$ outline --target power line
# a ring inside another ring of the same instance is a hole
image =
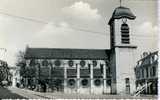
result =
[[[101,35],[106,35],[106,33],[102,32],[94,31],[85,29],[79,28],[77,28],[73,26],[70,26],[74,29],[80,31],[92,33],[96,34]],[[99,34],[99,33],[100,33],[101,34]]]
[[[33,22],[45,24],[49,24],[49,22],[46,22],[44,21],[31,18],[29,18],[21,16],[13,15],[8,13],[2,12],[0,12],[0,14],[7,15],[7,16],[16,18],[25,20]],[[94,31],[89,30],[80,28],[77,28],[73,25],[71,25],[72,28],[79,31],[83,31],[93,33],[101,33],[103,32]],[[104,34],[105,33],[103,33],[103,34]]]
[[[31,18],[23,17],[24,16],[19,16],[7,13],[3,12],[0,11],[0,14],[5,15],[7,16],[16,18],[25,20],[38,23],[47,24],[49,24],[47,22],[35,19]]]
[[[5,15],[7,16],[16,18],[29,21],[43,24],[49,24],[49,22],[46,22],[44,21],[31,18],[29,18],[21,16],[15,15],[0,11],[0,14]],[[77,25],[73,24],[71,25],[70,25],[72,29],[79,31],[90,33],[99,35],[108,36],[106,35],[110,36],[110,34],[107,34],[104,32],[95,31],[82,28],[80,28],[74,27]],[[135,36],[139,37],[139,36],[151,38],[154,37],[158,37],[156,35],[154,36],[138,35],[132,35],[130,36]],[[56,25],[58,25],[57,23]]]

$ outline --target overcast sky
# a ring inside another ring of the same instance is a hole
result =
[[[119,0],[0,0],[0,48],[6,48],[8,52],[0,51],[1,59],[7,60],[10,65],[14,66],[15,61],[16,57],[16,53],[20,50],[25,50],[27,43],[31,47],[38,47],[61,48],[84,48],[91,49],[89,48],[102,49],[109,49],[110,46],[109,35],[110,34],[109,29],[108,22],[115,8],[119,6]],[[140,59],[140,54],[145,51],[153,51],[158,50],[157,43],[158,38],[157,37],[157,0],[122,0],[122,5],[127,7],[131,9],[131,10],[137,17],[134,23],[134,27],[129,27],[135,32],[131,33],[135,36],[133,38],[134,44],[138,46],[137,52],[136,59]]]

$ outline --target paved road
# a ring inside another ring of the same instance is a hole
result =
[[[22,89],[10,87],[8,89],[13,93],[15,93],[22,96],[26,98],[33,99],[51,99],[44,94],[45,93],[38,93],[40,92],[31,91],[26,89]],[[54,98],[54,97],[53,96],[53,98]]]
[[[9,88],[5,87],[0,86],[0,100],[3,98],[4,99],[24,99],[26,98],[22,96],[12,92],[13,91],[11,91],[7,89]]]
[[[13,88],[9,88],[10,91],[17,94],[30,99],[54,99],[58,98],[57,99],[61,98],[68,99],[83,99],[81,98],[86,99],[157,99],[157,96],[152,96],[138,97],[128,96],[112,95],[93,95],[77,94],[72,94],[56,93],[42,93],[29,90],[25,89]]]

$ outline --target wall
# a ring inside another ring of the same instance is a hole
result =
[[[120,94],[125,94],[126,90],[124,89],[126,89],[125,86],[126,86],[125,82],[125,78],[129,78],[130,82],[130,91],[132,94],[135,90],[135,81],[134,66],[134,50],[130,48],[116,48],[116,70],[117,86],[117,93]]]
[[[88,64],[91,64],[92,68],[91,70],[90,68],[90,74],[92,71],[92,73],[87,79],[88,79],[89,83],[89,85],[85,87],[81,85],[81,80],[85,79],[87,78],[85,78],[80,77],[80,75],[78,75],[78,69],[80,70],[81,67],[79,64],[81,60],[73,60],[74,62],[74,64],[71,68],[68,64],[68,60],[61,59],[61,66],[58,67],[64,68],[64,92],[67,93],[74,93],[89,94],[101,94],[105,92],[109,94],[110,94],[110,88],[108,85],[106,88],[106,83],[105,81],[107,80],[103,81],[103,79],[107,79],[103,76],[106,76],[106,73],[100,78],[102,82],[101,85],[102,86],[95,86],[94,83],[95,78],[93,78],[93,68],[92,61],[94,60],[85,60],[86,64],[83,68],[89,69],[88,68]],[[67,77],[67,73],[66,69],[76,69],[77,71],[77,75],[71,78],[76,80],[76,85],[73,89],[73,86],[72,88],[68,86],[67,82],[70,78]],[[100,64],[103,64],[105,67],[103,68],[107,68],[106,67],[106,64],[104,60],[96,60],[97,62],[97,67],[95,67],[100,69]],[[52,67],[55,67],[54,63],[55,59],[48,60],[49,63],[52,63]],[[38,59],[37,61],[36,59],[36,63],[38,61],[40,63],[44,60],[42,59]],[[27,64],[28,67],[30,62],[30,61],[28,59]],[[42,66],[41,64],[41,67],[48,67],[46,66]],[[45,73],[47,74],[51,73],[49,72],[50,73]],[[80,72],[79,70],[79,74]]]

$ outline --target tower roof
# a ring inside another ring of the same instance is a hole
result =
[[[130,9],[122,6],[121,6],[119,7],[118,7],[115,9],[109,22],[109,24],[115,19],[127,18],[133,20],[137,17],[132,13]]]

